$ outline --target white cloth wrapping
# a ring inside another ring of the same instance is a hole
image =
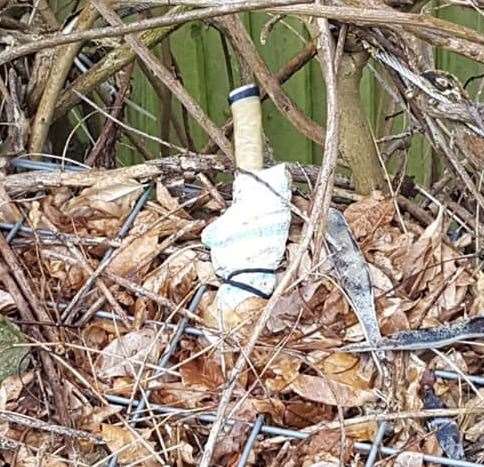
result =
[[[237,175],[233,185],[233,203],[222,216],[206,227],[202,233],[202,242],[211,249],[211,257],[213,266],[217,275],[222,278],[227,278],[230,273],[238,270],[250,268],[260,268],[276,270],[284,254],[291,220],[290,202],[291,196],[291,178],[284,163],[270,168],[254,172],[255,176],[267,183],[273,189],[271,190],[253,176],[246,174]],[[220,311],[233,310],[242,302],[255,294],[227,284],[222,284],[216,296],[217,306]],[[249,285],[266,294],[271,294],[275,288],[276,278],[274,273],[245,273],[233,276],[234,281]]]

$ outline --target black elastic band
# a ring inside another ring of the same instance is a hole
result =
[[[276,270],[264,268],[245,268],[247,269],[242,269],[231,272],[226,278],[221,277],[222,282],[226,284],[230,285],[248,292],[260,297],[264,299],[269,299],[271,296],[271,294],[267,294],[247,284],[232,280],[233,277],[241,274],[250,273],[270,273],[274,274]]]
[[[243,86],[232,91],[229,95],[228,100],[230,105],[239,100],[250,97],[256,96],[260,96],[260,92],[258,86],[254,84],[250,85]]]

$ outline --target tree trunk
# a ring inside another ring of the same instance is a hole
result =
[[[372,137],[368,121],[361,103],[360,92],[360,83],[362,72],[368,58],[365,52],[343,54],[338,77],[338,92],[341,111],[340,132],[340,153],[352,170],[356,191],[360,194],[366,195],[377,189],[385,190],[385,183],[382,169],[379,162],[374,141]]]

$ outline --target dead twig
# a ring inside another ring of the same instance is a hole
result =
[[[48,432],[75,439],[85,440],[97,445],[105,444],[102,438],[95,436],[88,432],[50,423],[24,415],[4,410],[0,410],[0,420],[19,425]]]
[[[35,154],[43,152],[44,146],[47,138],[58,97],[61,92],[68,74],[73,62],[81,47],[82,41],[70,43],[58,49],[53,61],[49,76],[40,101],[37,107],[34,121],[31,127],[31,134],[29,144],[29,152]],[[87,4],[80,15],[76,25],[76,31],[81,33],[88,32],[96,20],[97,12],[90,4]]]
[[[230,141],[225,136],[206,114],[198,103],[197,104],[181,84],[171,73],[135,35],[127,35],[125,38],[126,42],[130,45],[139,57],[177,98],[197,122],[217,144],[225,155],[230,159],[233,159],[232,148]],[[113,25],[118,25],[123,24],[118,15],[103,2],[95,0],[92,3],[109,23]]]
[[[175,311],[181,315],[189,318],[200,324],[204,325],[204,321],[199,317],[185,308],[180,307],[168,299],[150,291],[147,289],[119,276],[113,274],[105,271],[103,274],[114,282],[127,289],[133,292],[138,296],[145,297],[166,308],[171,311]]]
[[[108,287],[101,278],[97,277],[96,284],[104,295],[106,299],[113,308],[117,316],[122,320],[124,324],[129,326],[128,316],[119,304],[113,295]],[[71,244],[67,244],[67,247],[71,253],[78,261],[78,262],[90,277],[91,276],[96,274],[96,272],[88,263],[83,257],[81,253]],[[70,322],[66,323],[70,325]]]
[[[40,357],[44,370],[50,384],[55,402],[60,418],[63,423],[68,424],[70,419],[68,413],[67,406],[62,385],[51,357],[47,352],[41,350]],[[5,285],[6,289],[14,299],[17,307],[22,318],[27,321],[35,321],[36,319],[15,281],[11,276],[5,264],[0,257],[0,281]],[[44,341],[44,337],[37,326],[30,327],[32,334],[37,341]],[[48,322],[52,322],[49,318]],[[4,238],[0,235],[2,239]]]
[[[423,14],[398,12],[393,9],[382,9],[366,8],[366,4],[363,3],[361,8],[356,8],[344,6],[308,5],[297,5],[277,8],[268,10],[276,14],[282,13],[304,15],[315,17],[331,19],[364,26],[398,26],[429,43],[436,46],[442,47],[480,62],[484,62],[484,39],[480,33],[471,29],[428,15]]]
[[[4,236],[0,232],[0,253],[15,279],[34,313],[35,319],[47,322],[53,322],[53,321],[34,292],[29,280],[25,274],[22,266],[18,259],[16,254],[5,240]],[[48,338],[52,341],[59,341],[59,336],[56,329],[49,327],[45,331]]]
[[[418,411],[403,411],[392,413],[374,414],[346,419],[341,423],[337,421],[326,423],[327,422],[322,422],[302,430],[304,432],[310,434],[316,433],[322,429],[338,429],[342,426],[345,427],[373,421],[378,422],[386,421],[403,420],[417,418],[449,417],[454,416],[458,416],[471,413],[478,414],[484,413],[484,407],[478,407],[457,408],[449,409],[430,409]]]
[[[299,110],[291,100],[285,93],[280,85],[278,78],[271,73],[252,41],[241,20],[237,15],[223,17],[213,21],[217,24],[221,25],[225,33],[231,41],[232,46],[240,55],[250,68],[253,73],[282,115],[289,120],[300,133],[320,145],[324,145],[324,136],[321,127]]]
[[[235,3],[229,3],[215,7],[210,7],[198,9],[183,13],[172,14],[165,16],[139,21],[126,25],[112,27],[94,28],[84,31],[77,31],[72,33],[60,35],[56,33],[43,38],[38,38],[31,42],[10,48],[0,53],[0,65],[7,63],[20,57],[34,53],[44,49],[77,42],[105,38],[122,36],[128,34],[139,32],[160,27],[176,25],[191,21],[200,20],[217,16],[233,14],[240,12],[301,3],[300,0],[246,0]]]
[[[56,104],[53,119],[55,121],[62,116],[71,108],[80,102],[80,98],[76,92],[83,95],[89,95],[95,88],[115,74],[128,64],[134,61],[136,57],[135,53],[128,44],[123,44],[110,52],[90,68],[87,72],[82,74],[74,80],[71,86],[62,93]],[[140,39],[147,47],[152,48],[165,39],[170,34],[176,30],[176,26],[171,25],[166,27],[162,27],[147,31],[140,35]],[[175,13],[175,8],[170,11]]]
[[[114,155],[116,139],[118,132],[117,126],[113,120],[108,119],[103,127],[102,131],[94,147],[84,161],[88,166],[100,166],[113,169],[116,165],[116,156]],[[131,63],[125,70],[120,72],[120,76],[121,84],[120,89],[116,95],[112,109],[112,115],[116,120],[121,117],[124,110],[124,99],[127,94],[130,87],[130,81],[134,67]]]

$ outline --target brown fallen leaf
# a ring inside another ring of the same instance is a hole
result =
[[[387,224],[391,222],[395,213],[395,209],[393,201],[384,197],[383,193],[375,192],[372,195],[352,204],[344,211],[344,215],[348,222],[353,234],[356,239],[372,235],[379,226]]]
[[[301,312],[305,302],[308,303],[321,285],[320,281],[316,281],[300,286],[288,294],[282,296],[277,302],[272,313],[267,325],[267,328],[273,333],[281,332],[281,331],[292,326],[297,317]]]
[[[265,385],[269,391],[274,392],[287,390],[288,386],[292,382],[298,377],[301,364],[301,359],[287,354],[280,354],[270,362],[270,370],[267,374],[267,378],[265,378]]]
[[[484,419],[478,422],[474,425],[469,427],[470,428],[466,430],[464,434],[466,439],[472,442],[475,442],[482,438],[484,434]]]
[[[370,241],[365,241],[363,247],[366,258],[371,258],[371,263],[387,275],[393,282],[400,282],[402,277],[402,265],[406,258],[406,256],[415,239],[415,234],[411,232],[406,233],[402,233],[400,229],[390,225],[386,225],[378,228]]]
[[[161,350],[162,342],[156,331],[150,328],[144,328],[139,330],[131,332],[115,339],[103,349],[102,353],[95,362],[95,366],[98,377],[102,379],[111,378],[118,376],[129,376],[135,378],[144,362],[152,364],[156,364],[157,359]]]
[[[99,434],[101,430],[101,425],[110,417],[122,411],[124,407],[120,406],[114,406],[111,405],[107,406],[96,407],[88,406],[84,406],[81,411],[81,415],[78,422],[78,428],[88,431],[95,434]]]
[[[378,398],[375,391],[371,390],[365,390],[352,387],[348,385],[317,376],[301,374],[288,386],[297,394],[306,399],[316,402],[324,403],[330,405],[346,407],[358,407],[367,402],[374,401]]]
[[[16,454],[15,461],[15,467],[38,467],[40,464],[44,467],[68,467],[69,464],[65,463],[58,457],[54,455],[47,453],[43,453],[41,462],[37,453],[32,453],[29,449],[24,446],[21,446]]]
[[[249,297],[237,306],[235,310],[225,309],[222,314],[217,306],[217,302],[215,299],[203,312],[202,318],[207,326],[227,332],[233,329],[237,328],[240,335],[249,336],[253,330],[253,324],[257,319],[268,300],[258,297]]]
[[[177,199],[172,196],[171,195],[166,187],[162,183],[157,182],[155,192],[156,200],[162,209],[166,210],[166,214],[176,212],[176,215],[185,219],[191,218],[184,208],[180,209],[180,204]]]
[[[34,371],[32,370],[19,375],[17,374],[9,376],[3,380],[0,386],[0,409],[5,410],[6,403],[10,401],[17,400],[25,386],[29,384],[33,380],[34,376]]]
[[[154,442],[147,441],[152,430],[130,429],[123,426],[119,426],[103,424],[101,428],[101,436],[112,453],[117,453],[117,458],[120,465],[134,463],[148,467],[154,467],[160,465],[153,455],[154,449]],[[149,450],[147,446],[152,447]],[[140,440],[142,437],[145,441]]]
[[[62,212],[62,208],[72,197],[72,192],[66,188],[55,192],[43,198],[36,207],[33,203],[32,208],[29,212],[29,219],[32,224],[36,228],[44,227],[68,233],[75,232],[81,234],[86,233],[85,225],[82,218],[74,219]]]
[[[183,462],[188,464],[191,465],[195,465],[196,463],[195,459],[194,458],[194,448],[192,445],[185,441],[180,441],[182,442],[179,442],[177,447],[177,451],[181,458]]]
[[[425,454],[440,457],[443,455],[443,452],[436,435],[436,432],[434,432],[425,436],[422,441],[422,452]],[[427,463],[427,465],[432,466],[436,464]]]
[[[478,394],[472,393],[472,397],[468,400],[466,402],[464,406],[465,409],[473,409],[480,408],[484,409],[484,388],[478,388]],[[475,425],[480,422],[481,416],[478,414],[472,413],[464,416],[462,421],[461,426],[464,432],[470,427]]]
[[[443,211],[440,211],[439,215],[432,224],[428,226],[422,234],[410,248],[402,265],[403,278],[406,282],[406,289],[409,295],[412,296],[425,289],[427,285],[441,270],[441,265],[428,266],[432,264],[435,256],[439,257],[439,250],[442,243],[443,215]]]
[[[341,458],[344,465],[349,465],[353,456],[353,440],[347,435],[343,446],[341,435],[338,431],[324,430],[324,429],[300,444],[294,454],[297,456],[295,465],[303,467],[339,467]]]
[[[366,390],[371,388],[371,381],[374,375],[374,370],[371,364],[369,365],[359,356],[341,352],[335,352],[323,360],[319,366],[330,380],[345,384],[355,389],[362,389]]]
[[[482,315],[484,312],[484,272],[479,271],[478,279],[475,285],[475,298],[471,308],[472,315]]]
[[[284,419],[279,424],[297,428],[303,428],[326,420],[327,421],[331,420],[334,416],[334,409],[325,404],[317,404],[310,402],[298,400],[285,402]]]
[[[342,331],[346,326],[354,324],[358,322],[358,319],[355,313],[351,310],[347,300],[337,287],[333,287],[323,303],[322,309],[320,312],[320,319],[321,323],[327,325],[322,328],[323,335],[327,326],[331,324],[333,333]]]
[[[100,180],[94,185],[81,191],[79,195],[69,200],[61,209],[64,214],[73,218],[80,217],[89,218],[114,218],[122,220],[127,216],[133,204],[138,197],[143,189],[143,185],[132,179],[117,180],[107,177]]]
[[[218,390],[225,382],[219,363],[212,358],[204,356],[187,362],[180,369],[183,385],[192,389],[212,391]]]
[[[234,419],[238,421],[232,425],[216,445],[211,465],[232,465],[233,460],[238,459],[248,434],[250,428],[247,422],[253,422],[258,415],[251,401],[245,400],[237,409],[233,415]]]
[[[47,272],[50,276],[59,280],[64,293],[71,291],[77,291],[88,278],[88,274],[82,266],[66,262],[62,257],[71,257],[72,255],[67,247],[59,246],[52,246],[50,247],[45,247],[40,250],[40,254],[44,261],[43,262]],[[96,261],[89,261],[90,266],[95,269],[96,265]]]
[[[129,233],[123,241],[119,249],[119,253],[114,258],[108,268],[109,272],[123,276],[134,275],[139,277],[143,277],[146,270],[152,260],[160,253],[165,237],[178,234],[180,232],[184,233],[183,237],[196,235],[199,229],[203,227],[203,222],[199,221],[192,221],[173,215],[166,217],[155,210],[148,207],[137,216],[134,224]]]
[[[116,255],[109,265],[107,269],[108,272],[122,277],[126,277],[132,272],[138,270],[139,265],[147,263],[156,256],[158,248],[158,243],[159,237],[157,233],[152,231],[148,231],[139,238],[135,238],[128,236],[122,243],[119,254]]]
[[[181,382],[176,382],[172,383],[165,383],[152,392],[152,401],[155,403],[191,409],[199,407],[201,402],[212,398],[213,394],[207,390],[203,390],[188,388]]]
[[[266,421],[271,420],[275,423],[279,425],[285,425],[284,418],[285,404],[280,400],[276,398],[271,397],[263,399],[250,398],[249,400],[255,409],[258,414],[262,414],[266,416]]]
[[[33,228],[36,229],[42,227],[46,227],[47,225],[43,222],[44,218],[44,215],[42,209],[41,211],[41,206],[40,202],[36,201],[35,200],[32,204],[28,213],[28,218]]]
[[[11,201],[10,197],[8,195],[5,190],[2,179],[2,183],[0,183],[0,222],[15,223],[22,218],[22,214],[15,203]],[[2,177],[4,176],[2,173]]]
[[[160,294],[177,302],[183,299],[193,288],[197,278],[197,273],[195,265],[197,258],[197,253],[192,250],[185,250],[183,251],[174,253],[165,260],[162,265],[150,273],[145,279],[143,283],[143,287],[152,292]]]
[[[365,422],[356,424],[345,427],[345,432],[352,438],[356,441],[370,441],[374,439],[378,426],[377,422],[372,421]]]
[[[112,320],[97,319],[90,322],[90,323],[83,332],[82,335],[87,345],[96,349],[101,349],[105,347],[111,339],[111,335],[116,335],[117,332],[123,334],[127,331],[122,323],[120,323],[115,326]]]
[[[398,402],[399,407],[403,410],[412,411],[419,411],[423,406],[420,396],[421,382],[426,366],[424,362],[414,355],[410,356],[407,354],[396,360],[394,364],[394,369],[398,376],[395,392],[395,396]]]

